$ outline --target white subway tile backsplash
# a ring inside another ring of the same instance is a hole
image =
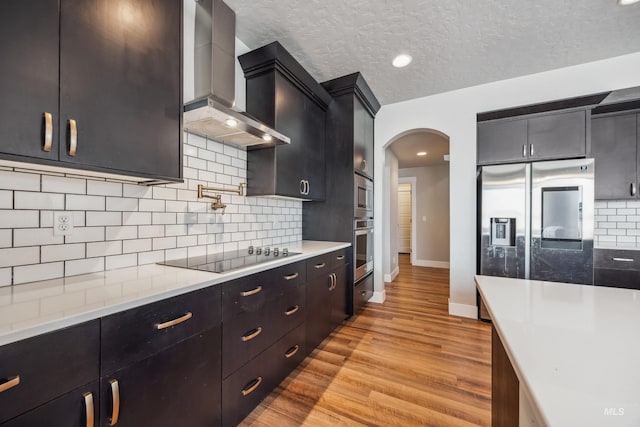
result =
[[[596,201],[595,206],[595,220],[594,241],[596,245],[603,245],[609,247],[617,247],[621,248],[640,247],[640,239],[636,236],[640,236],[640,214],[638,211],[640,208],[640,201]]]
[[[0,249],[0,267],[8,267],[21,265],[36,264],[40,263],[40,248],[36,246],[32,247]]]
[[[246,150],[185,133],[183,182],[151,187],[95,179],[73,174],[41,174],[26,170],[0,169],[0,263],[0,286],[27,281],[97,272],[106,269],[145,264],[238,248],[293,242],[301,238],[302,202],[239,196],[222,192],[222,201],[228,205],[224,215],[211,209],[210,202],[197,199],[197,185],[202,184],[232,188],[246,181]],[[632,236],[631,232],[640,232],[640,228],[618,228],[616,224],[640,223],[640,205],[610,206],[608,202],[597,202],[598,209],[611,209],[598,214],[597,225],[612,225],[612,227],[598,229],[598,237]],[[74,229],[69,236],[53,236],[53,212],[63,210],[72,212]],[[605,233],[609,228],[615,230],[616,236]],[[619,217],[609,222],[609,216]]]

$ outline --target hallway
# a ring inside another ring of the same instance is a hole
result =
[[[336,426],[378,425],[383,426],[462,426],[490,424],[491,361],[491,327],[475,320],[448,316],[449,270],[410,266],[408,255],[400,255],[400,273],[394,282],[386,284],[386,300],[384,304],[370,304],[353,320],[336,329],[270,396],[247,417],[242,425],[265,426]]]

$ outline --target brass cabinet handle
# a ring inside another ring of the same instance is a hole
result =
[[[346,257],[343,255],[339,255],[341,256],[337,256],[336,259],[339,260],[339,261],[344,259]]]
[[[363,159],[362,162],[363,166],[362,170],[365,172],[369,171],[368,170],[367,161]]]
[[[523,144],[522,147],[522,157],[527,157],[526,152],[526,144]]]
[[[334,277],[333,273],[329,275],[330,281],[329,287],[329,291],[333,290],[334,288]]]
[[[306,190],[305,195],[309,195],[310,191],[310,184],[308,180],[305,180],[306,186]]]
[[[48,112],[44,112],[45,129],[44,136],[43,149],[46,153],[51,151],[53,136],[53,125],[52,114]]]
[[[296,306],[290,307],[286,312],[285,310],[285,315],[288,316],[292,315],[299,311],[300,307],[299,305],[294,305]]]
[[[532,144],[530,144],[530,156],[533,156],[534,154],[534,145]]]
[[[326,263],[322,262],[324,263],[318,264],[317,264],[313,267],[316,269],[320,269],[325,267],[326,265]]]
[[[294,356],[299,350],[299,345],[296,345],[287,350],[288,351],[284,354],[286,358],[290,358]]]
[[[0,393],[1,393],[10,389],[20,384],[20,377],[19,375],[17,376],[11,377],[1,384],[0,385]]]
[[[116,425],[119,419],[120,404],[119,387],[119,383],[115,378],[109,381],[111,389],[112,397],[112,413],[109,421],[109,425],[112,426]]]
[[[296,273],[286,276],[284,276],[284,279],[288,281],[293,280],[299,277],[299,273],[296,272]]]
[[[614,257],[613,256],[612,261],[623,262],[632,262],[635,260],[631,258],[624,258]]]
[[[187,312],[186,314],[178,318],[163,323],[157,324],[155,326],[157,330],[160,330],[168,328],[177,325],[186,321],[192,318],[193,316],[192,312]]]
[[[260,335],[262,331],[262,327],[258,327],[256,328],[248,333],[248,334],[241,337],[242,342],[246,342],[251,340]]]
[[[262,291],[262,286],[260,286],[248,291],[244,291],[239,294],[243,297],[251,296],[256,294]]]
[[[94,406],[93,395],[90,391],[83,394],[85,405],[86,427],[94,427]]]
[[[634,183],[630,183],[630,194],[631,196],[635,196],[636,195],[636,191]]]
[[[260,376],[250,382],[241,392],[243,396],[247,396],[248,395],[257,389],[262,382],[264,377]]]
[[[70,130],[69,139],[70,143],[69,150],[69,156],[73,156],[72,157],[76,155],[77,145],[77,123],[75,119],[69,119],[69,126]]]
[[[364,296],[366,295],[366,291],[361,291],[361,295]]]
[[[300,194],[304,195],[305,193],[306,185],[304,180],[302,180],[301,179],[299,188],[300,190]]]

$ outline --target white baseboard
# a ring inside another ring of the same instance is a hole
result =
[[[394,270],[390,273],[392,274],[384,274],[384,276],[383,278],[385,283],[389,283],[393,281],[397,276],[399,273],[399,268],[397,265]]]
[[[374,291],[374,293],[370,299],[369,298],[369,302],[378,303],[384,303],[386,296],[385,290],[381,290],[383,291]]]
[[[417,260],[417,259],[412,262],[413,266],[427,267],[438,268],[442,268],[449,269],[450,267],[450,263],[448,262],[441,261],[421,260]]]
[[[456,303],[449,301],[448,305],[449,309],[449,314],[451,315],[463,317],[468,318],[477,319],[478,310],[476,305],[472,305]]]

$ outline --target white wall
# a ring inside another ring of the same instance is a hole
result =
[[[420,266],[448,268],[450,256],[449,231],[450,224],[449,201],[449,165],[440,165],[423,167],[398,169],[398,177],[416,177],[416,224],[416,242],[412,245],[415,247],[414,264]]]
[[[385,223],[384,234],[385,241],[389,242],[389,250],[383,254],[384,258],[384,281],[391,282],[398,271],[398,246],[397,242],[398,238],[398,196],[397,192],[398,184],[398,159],[389,149],[386,154],[384,169],[385,173],[384,183],[385,187],[384,192],[388,195],[389,203],[385,205],[385,216],[390,220]]]
[[[476,296],[473,278],[476,270],[475,244],[476,176],[476,114],[480,112],[565,98],[636,86],[640,86],[640,52],[609,59],[459,90],[384,106],[380,109],[375,122],[375,159],[378,164],[384,164],[384,151],[386,146],[404,132],[415,129],[433,129],[444,133],[450,138],[451,214],[450,249],[451,267],[449,313],[469,317],[476,317]],[[383,235],[377,234],[375,238],[375,290],[379,292],[383,289],[382,275],[383,257]],[[383,205],[389,201],[379,197],[375,201],[375,219],[377,228],[381,229],[388,220],[384,215]],[[375,193],[383,194],[383,170],[377,169],[375,179]],[[389,250],[385,240],[385,250]]]

